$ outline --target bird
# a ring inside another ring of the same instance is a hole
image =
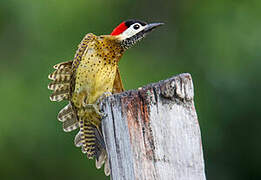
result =
[[[47,88],[53,91],[50,97],[50,101],[58,101],[67,100],[68,104],[59,112],[57,117],[63,124],[63,130],[66,132],[70,132],[79,128],[79,131],[75,137],[74,142],[76,147],[81,147],[82,152],[87,154],[88,159],[96,158],[96,166],[99,170],[104,163],[104,171],[107,176],[110,174],[110,170],[108,156],[106,150],[101,128],[101,121],[106,115],[100,108],[100,104],[103,99],[111,94],[123,92],[124,88],[122,82],[119,69],[118,64],[122,56],[126,51],[143,38],[154,29],[164,24],[162,23],[148,23],[140,20],[132,19],[121,22],[109,35],[103,35],[97,36],[92,33],[86,34],[79,45],[73,59],[65,62],[62,62],[53,66],[54,70],[48,77],[51,81]]]

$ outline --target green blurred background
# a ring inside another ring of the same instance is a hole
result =
[[[166,25],[151,33],[148,37],[126,53],[119,64],[124,84],[127,89],[133,89],[149,83],[165,79],[179,73],[188,72],[192,74],[195,90],[195,102],[201,128],[207,178],[212,180],[232,180],[261,179],[261,173],[261,143],[260,98],[261,80],[261,24],[260,18],[261,0],[246,1],[240,0],[175,0],[171,1],[139,0],[92,0],[0,0],[0,94],[1,98],[0,111],[0,179],[75,179],[79,180],[94,179],[107,179],[103,174],[103,170],[95,170],[94,162],[87,159],[73,144],[73,138],[76,132],[70,133],[63,132],[61,123],[56,120],[57,113],[66,103],[53,103],[49,101],[50,91],[47,90],[48,76],[54,64],[72,59],[79,43],[86,33],[91,32],[98,34],[108,34],[122,21],[131,18],[135,18],[151,22],[165,22]]]

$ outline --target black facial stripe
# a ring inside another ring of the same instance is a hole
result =
[[[140,25],[145,26],[147,23],[143,21],[132,19],[125,21],[125,25],[128,27],[130,27],[132,24],[137,23],[142,24]]]
[[[141,31],[133,36],[124,40],[121,42],[121,46],[125,49],[127,49],[131,47],[133,46],[131,45],[133,45],[144,37],[145,37],[146,34],[144,30]]]

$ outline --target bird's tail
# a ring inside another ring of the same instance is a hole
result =
[[[83,153],[86,153],[88,158],[91,159],[96,158],[96,166],[99,170],[101,168],[104,163],[104,171],[107,176],[110,174],[110,169],[109,165],[108,158],[102,133],[101,134],[101,129],[98,130],[96,126],[93,125],[89,122],[81,118],[78,120],[76,113],[70,102],[69,104],[62,109],[59,113],[58,116],[58,120],[62,122],[63,122],[63,129],[65,132],[69,132],[74,130],[78,128],[80,128],[80,130],[75,137],[74,142],[76,147],[81,147]]]
[[[76,113],[71,104],[70,102],[69,104],[62,109],[59,113],[58,116],[58,120],[62,122],[63,122],[63,129],[65,132],[69,132],[74,130],[80,127],[80,131],[78,133],[75,137],[74,142],[76,147],[80,147],[82,148],[82,152],[87,154],[87,157],[90,159],[94,158],[99,159],[102,153],[105,148],[105,144],[103,139],[103,135],[101,133],[101,129],[98,130],[96,127],[89,122],[81,118],[78,120]]]
[[[105,148],[105,144],[103,139],[103,135],[101,133],[101,129],[96,127],[89,122],[85,121],[82,119],[79,120],[80,127],[80,130],[76,136],[74,142],[76,147],[80,147],[82,148],[82,152],[87,154],[88,159],[96,158],[96,166],[98,170],[99,169],[100,169],[104,163],[104,171],[107,176],[110,174],[110,170],[107,153]]]

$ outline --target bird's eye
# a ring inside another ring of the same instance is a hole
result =
[[[136,24],[132,27],[136,30],[139,29],[140,25],[138,24]]]

